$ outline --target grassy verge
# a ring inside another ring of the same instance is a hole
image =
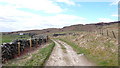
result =
[[[45,47],[46,48],[41,48],[37,53],[33,54],[31,54],[32,56],[29,60],[21,61],[14,62],[13,60],[13,63],[7,64],[8,67],[9,65],[12,66],[44,66],[45,61],[48,59],[52,51],[54,46],[55,46],[55,44],[53,41],[52,43]],[[27,59],[30,55],[25,57],[23,57]]]
[[[48,59],[51,53],[53,48],[55,45],[55,43],[53,43],[51,44],[45,48],[41,49],[37,54],[33,54],[32,60],[31,58],[25,65],[28,66],[43,66],[46,59],[47,60]]]
[[[61,44],[61,48],[65,54],[66,52],[67,54],[66,48],[62,45]]]
[[[88,59],[89,59],[95,63],[97,64],[95,65],[102,66],[117,66],[118,65],[117,61],[118,62],[117,58],[117,54],[113,53],[112,54],[109,48],[110,47],[108,46],[112,46],[112,44],[108,42],[107,42],[104,44],[102,44],[109,47],[107,47],[108,49],[106,51],[102,51],[99,49],[96,50],[95,48],[96,48],[98,44],[99,42],[100,41],[92,42],[91,41],[91,45],[89,41],[89,46],[93,48],[88,48],[86,49],[85,47],[81,47],[79,46],[75,43],[71,41],[67,41],[69,40],[65,38],[60,38],[59,40],[63,41],[70,45],[77,53],[78,54],[84,53]],[[96,47],[94,47],[95,45]]]
[[[74,43],[61,38],[58,40],[60,40],[65,42],[73,48],[77,53],[77,54],[86,53],[87,53],[85,50],[79,47]]]

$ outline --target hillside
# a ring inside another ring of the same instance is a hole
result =
[[[117,25],[118,25],[119,21],[115,22],[113,22],[105,23],[104,22],[93,24],[84,24],[86,25],[80,24],[68,26],[66,26],[62,28],[50,28],[39,30],[30,30],[22,31],[8,32],[3,32],[3,35],[5,33],[6,34],[10,34],[23,33],[34,33],[38,34],[51,33],[59,32],[68,31],[95,31],[95,30],[103,28],[105,26],[114,25],[112,24]],[[115,28],[117,29],[116,25]],[[112,28],[114,28],[113,26]],[[109,26],[109,28],[110,28],[110,27]]]

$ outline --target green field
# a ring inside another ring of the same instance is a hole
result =
[[[17,39],[26,39],[31,38],[27,35],[21,35],[23,36],[17,35],[2,35],[2,43],[5,43],[10,42]]]

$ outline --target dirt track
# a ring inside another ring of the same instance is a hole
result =
[[[59,40],[52,40],[55,42],[56,46],[54,48],[52,53],[51,54],[51,55],[45,65],[46,66],[94,66],[94,64],[87,60],[83,54],[79,54],[79,55],[67,44],[66,43]]]

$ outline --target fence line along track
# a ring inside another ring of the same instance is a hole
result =
[[[37,36],[33,36],[33,37],[29,39],[15,40],[13,42],[9,43],[3,43],[1,46],[2,59],[2,63],[6,63],[7,61],[15,58],[20,56],[21,55],[25,52],[31,51],[33,49],[31,48],[36,48],[40,46],[42,46],[40,45],[48,42],[48,40],[49,40],[47,35],[35,35]]]

